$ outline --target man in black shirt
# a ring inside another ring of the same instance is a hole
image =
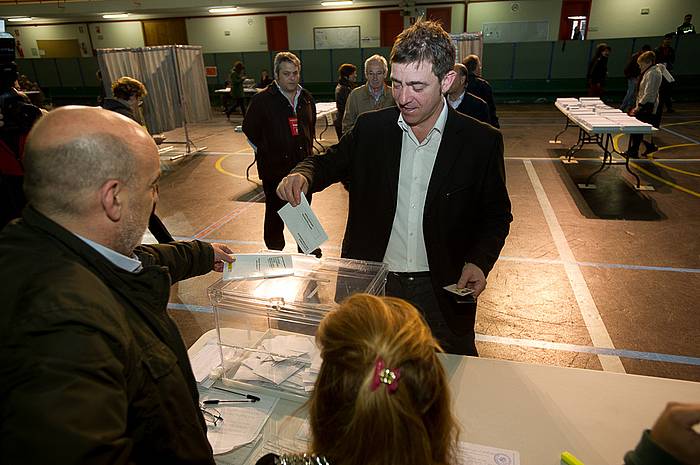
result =
[[[684,21],[677,29],[677,33],[679,36],[687,34],[694,34],[696,33],[694,25],[691,23],[692,19],[692,14],[688,14],[684,16]]]

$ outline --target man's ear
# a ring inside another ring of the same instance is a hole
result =
[[[123,189],[124,185],[121,181],[113,179],[107,181],[100,187],[99,194],[102,207],[105,214],[111,221],[116,222],[120,220],[122,216],[123,200],[124,194]]]
[[[451,70],[446,73],[441,83],[441,90],[443,94],[447,92],[450,88],[457,76],[456,72],[453,70]]]

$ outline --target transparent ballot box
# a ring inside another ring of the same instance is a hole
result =
[[[224,384],[295,400],[304,400],[313,387],[321,361],[314,339],[317,328],[323,317],[347,297],[357,293],[383,295],[387,272],[386,264],[381,263],[335,258],[317,258],[307,255],[292,255],[293,274],[286,276],[248,279],[220,280],[209,287],[208,292],[215,314],[217,334],[222,363],[218,374]]]

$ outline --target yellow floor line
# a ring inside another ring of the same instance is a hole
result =
[[[223,161],[231,155],[226,155],[221,157],[216,161],[215,165],[215,169],[221,173],[230,176],[240,179],[247,180],[245,176],[232,173],[222,167]],[[250,181],[254,182],[260,180],[255,176],[251,176]]]
[[[655,165],[662,167],[668,170],[695,177],[700,177],[700,173],[691,172],[679,169],[665,164],[655,160],[653,154],[657,152],[654,152],[651,154],[649,154],[649,159],[652,160]],[[682,147],[696,147],[696,144],[677,144],[673,145],[661,147],[656,151],[668,150],[667,149]]]
[[[673,183],[650,172],[633,162],[630,162],[630,165],[639,171],[652,178],[667,185],[690,195],[700,198],[700,193],[694,191]],[[618,142],[622,135],[623,134],[618,134],[613,137],[613,145],[616,151],[620,153]],[[652,161],[653,163],[658,164],[658,162]],[[672,146],[667,146],[665,148],[669,148]],[[695,144],[686,144],[689,145],[697,145]]]

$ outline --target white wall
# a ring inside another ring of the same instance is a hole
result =
[[[194,18],[186,20],[187,36],[190,45],[202,45],[205,53],[222,52],[267,51],[267,43],[265,23],[265,17],[261,15],[247,15],[245,16],[230,16],[206,18]],[[231,35],[226,35],[227,30]]]
[[[92,52],[88,32],[88,28],[86,24],[69,24],[66,25],[26,26],[18,26],[6,25],[7,32],[11,33],[19,43],[24,53],[24,58],[41,58],[39,49],[37,45],[37,40],[64,40],[77,39],[81,47],[81,52],[82,56],[92,56]]]
[[[562,1],[558,0],[522,0],[518,1],[481,2],[468,4],[467,23],[467,32],[481,32],[483,23],[545,21],[549,22],[548,40],[556,40],[558,36]],[[512,8],[513,3],[518,5],[517,11]],[[613,0],[616,1],[626,1],[628,0]],[[614,1],[612,0],[601,0],[605,1]]]
[[[693,14],[693,22],[697,23],[700,18],[700,1],[696,0],[592,0],[588,39],[627,37],[661,36],[669,32],[675,32],[677,27],[683,22],[683,17],[688,13]],[[649,15],[640,14],[642,8],[649,8]]]
[[[140,21],[127,21],[125,22],[95,23],[89,24],[90,32],[94,48],[130,48],[143,47],[145,43],[144,41],[142,25]]]

